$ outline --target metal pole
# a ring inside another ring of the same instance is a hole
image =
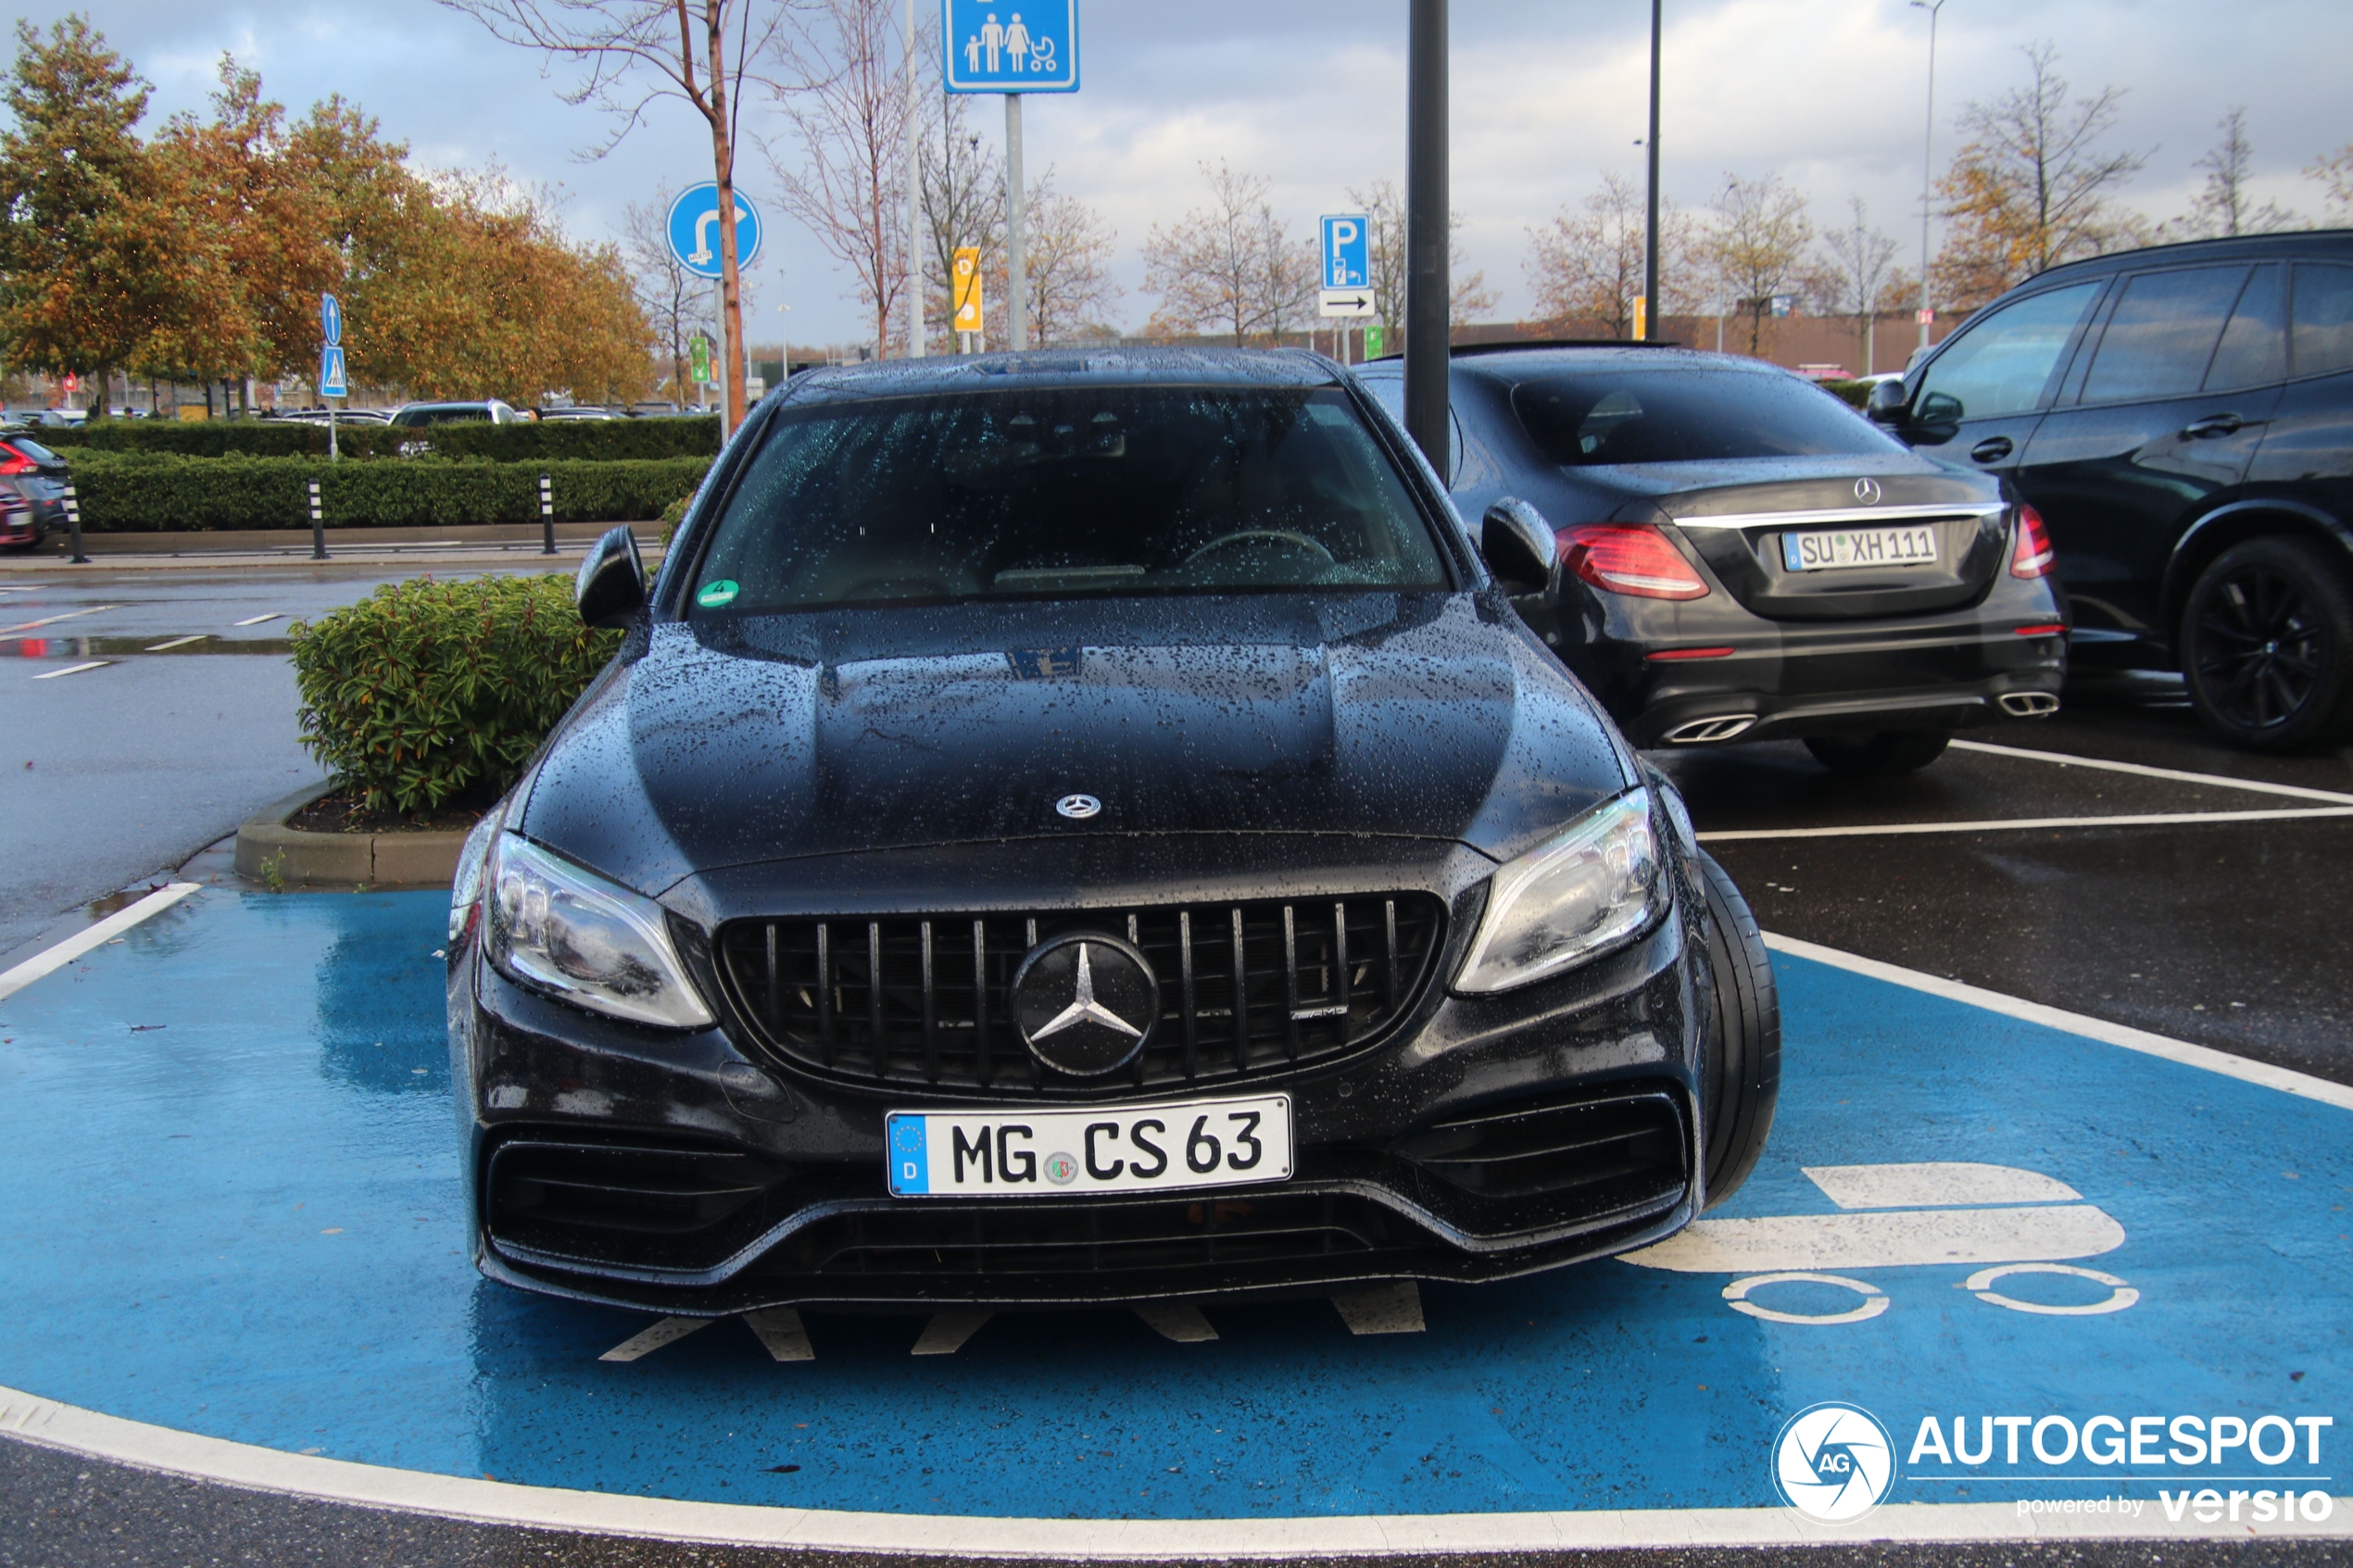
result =
[[[1008,240],[1009,343],[1018,352],[1028,347],[1021,94],[1005,94],[1007,155]]]
[[[904,61],[907,79],[905,144],[907,192],[907,246],[906,282],[909,297],[909,358],[922,358],[926,354],[924,291],[920,260],[920,138],[918,118],[915,0],[907,0],[905,15]]]
[[[334,405],[333,399],[321,398],[326,404],[328,415],[328,426],[330,436],[330,455],[331,462],[339,462],[339,456]]]
[[[543,555],[551,556],[557,553],[554,533],[554,509],[552,500],[551,475],[544,473],[539,478],[540,508],[543,523]]]
[[[1649,118],[1646,145],[1648,179],[1645,238],[1644,286],[1644,341],[1656,341],[1659,336],[1660,115],[1662,31],[1662,0],[1652,0]]]
[[[84,552],[76,488],[69,481],[65,486],[63,498],[69,523],[71,553],[70,559],[73,564],[89,564],[89,558]]]
[[[724,282],[714,281],[715,345],[718,351],[713,369],[718,383],[723,442],[732,433],[736,424],[736,412],[731,404],[732,381],[728,371],[732,362],[729,358],[724,296]]]
[[[320,482],[315,478],[308,481],[308,488],[313,545],[312,558],[317,561],[329,559],[323,538],[323,515]]]
[[[1409,25],[1409,71],[1404,395],[1406,428],[1441,476],[1448,479],[1449,436],[1450,219],[1447,0],[1412,0]]]
[[[1911,0],[1914,6],[1931,12],[1931,32],[1928,66],[1927,107],[1924,133],[1922,209],[1922,259],[1919,291],[1919,347],[1928,348],[1931,340],[1930,300],[1931,234],[1932,183],[1933,92],[1937,22],[1944,0]]]

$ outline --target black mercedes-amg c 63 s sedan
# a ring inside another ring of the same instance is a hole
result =
[[[805,373],[766,401],[721,456],[649,590],[627,530],[608,533],[579,573],[583,618],[628,629],[623,646],[469,845],[453,899],[448,1000],[480,1267],[538,1291],[698,1315],[790,1304],[1060,1303],[1307,1290],[1400,1279],[1497,1279],[1660,1239],[1741,1183],[1767,1137],[1778,1082],[1779,1017],[1767,958],[1739,894],[1696,847],[1680,803],[1510,608],[1555,570],[1554,540],[1499,513],[1475,546],[1405,434],[1339,366],[1310,355],[1167,351],[963,358]]]

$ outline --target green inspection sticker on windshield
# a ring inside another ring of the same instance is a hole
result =
[[[704,608],[721,608],[730,603],[736,597],[739,591],[738,585],[735,581],[723,579],[708,583],[698,592],[696,598],[698,605]]]

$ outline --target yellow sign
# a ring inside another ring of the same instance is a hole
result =
[[[978,269],[979,248],[967,246],[955,248],[952,253],[951,284],[953,304],[952,327],[958,332],[979,332],[983,330],[983,280]]]

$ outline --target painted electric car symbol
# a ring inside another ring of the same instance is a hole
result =
[[[2094,1315],[2122,1311],[2138,1302],[2140,1293],[2115,1275],[2061,1261],[2107,1254],[2123,1244],[2127,1234],[2115,1219],[2056,1178],[2019,1168],[1966,1162],[1806,1167],[1805,1173],[1841,1210],[1832,1214],[1700,1220],[1664,1243],[1623,1255],[1626,1262],[1671,1272],[1738,1275],[1721,1293],[1731,1309],[1767,1321],[1823,1325],[1863,1322],[1888,1310],[1890,1299],[1879,1286],[1838,1272],[1943,1264],[1978,1265],[1962,1285],[1988,1304],[2041,1315]],[[2107,1298],[2082,1305],[2050,1305],[2020,1299],[1991,1288],[2005,1277],[2040,1273],[2082,1278],[2109,1288]],[[1843,1286],[1860,1298],[1852,1308],[1833,1313],[1794,1313],[1768,1308],[1750,1298],[1767,1286],[1800,1282]]]

